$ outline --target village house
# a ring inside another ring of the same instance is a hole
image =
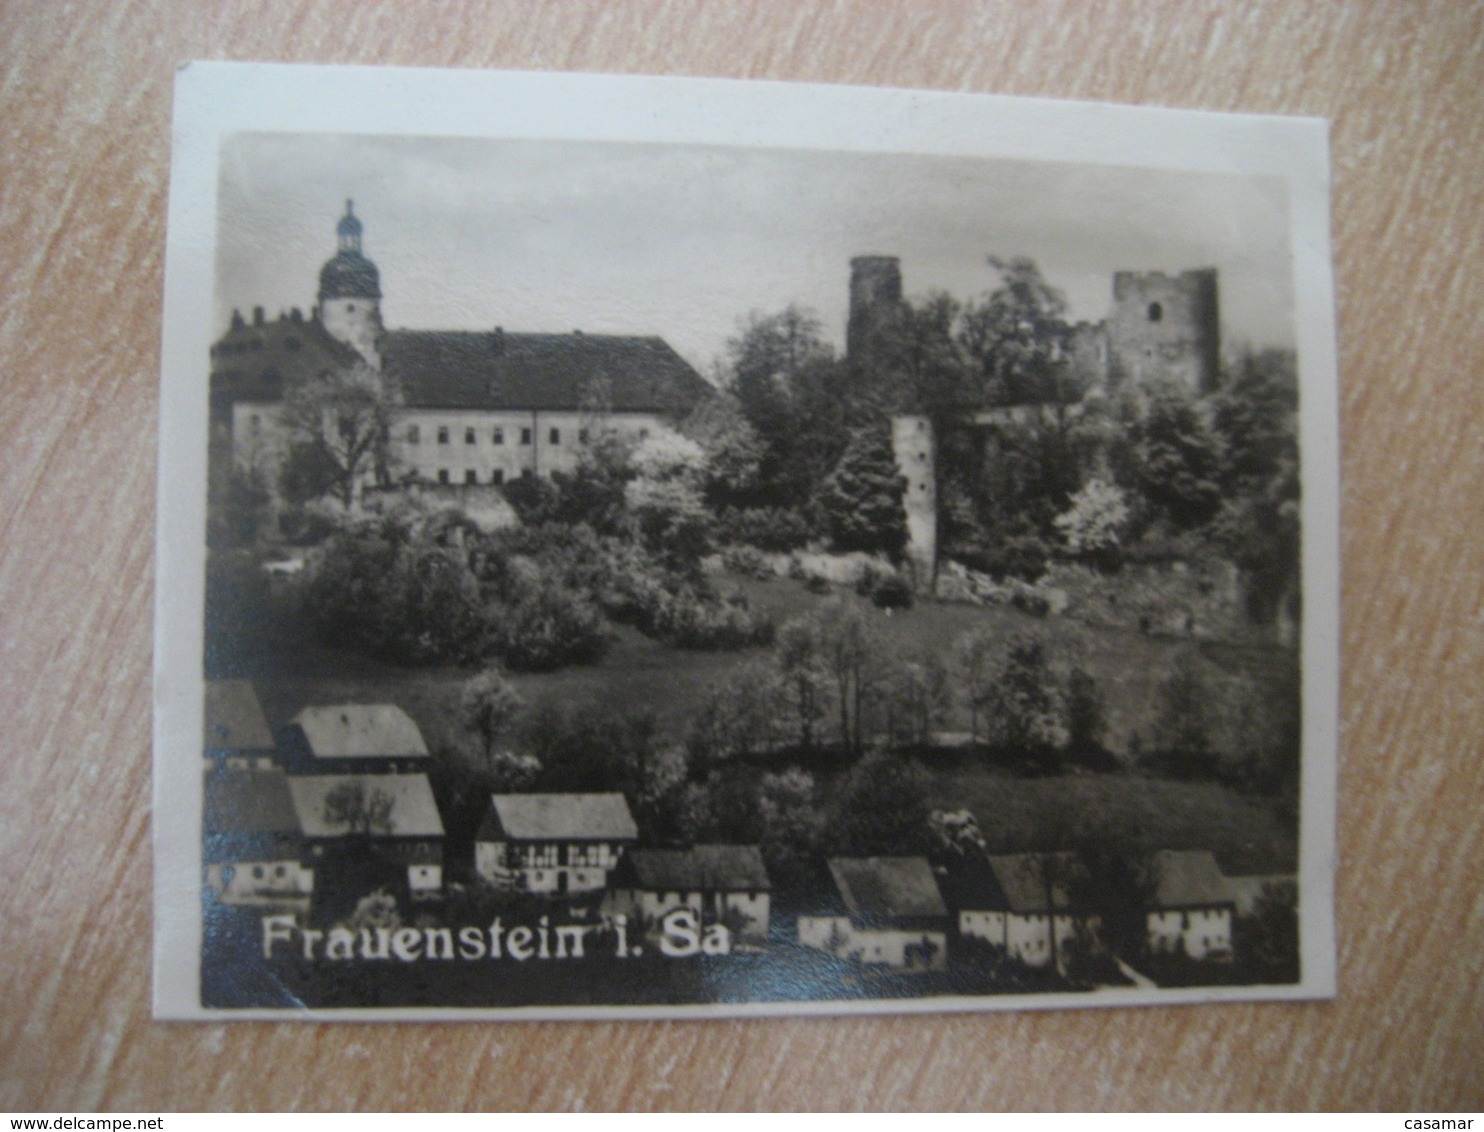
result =
[[[624,796],[618,793],[592,794],[516,794],[494,795],[475,839],[475,865],[478,875],[492,885],[534,893],[562,895],[597,892],[607,886],[609,875],[638,837],[637,828]]]
[[[203,753],[211,763],[231,770],[266,769],[274,766],[276,743],[251,681],[242,679],[206,680],[203,717]]]
[[[434,899],[442,894],[444,826],[426,774],[395,774],[326,774],[288,777],[288,787],[308,860],[319,872],[324,864],[342,873],[354,868],[394,877],[399,887],[403,881],[412,900]],[[347,876],[319,877],[320,888],[346,885]]]
[[[1093,939],[1100,924],[1097,917],[1078,907],[1075,894],[1089,882],[1083,863],[1072,853],[1022,854],[981,856],[977,862],[971,858],[951,871],[944,887],[958,918],[958,932],[965,938],[982,940],[1001,950],[1007,956],[1035,969],[1053,966],[1062,971],[1076,947]]]
[[[205,884],[223,905],[262,906],[307,913],[314,885],[314,871],[303,863],[304,842],[286,774],[280,768],[227,768],[216,765],[206,771],[203,817]]]
[[[920,857],[875,858],[835,858],[827,862],[838,898],[832,905],[798,917],[799,944],[821,950],[837,958],[902,970],[940,970],[946,967],[947,938],[952,921],[928,861]]]
[[[400,708],[391,704],[337,704],[307,707],[300,711],[280,733],[279,741],[285,765],[294,773],[331,774],[377,774],[410,773],[426,770],[430,755],[417,724]]]
[[[1151,906],[1146,917],[1149,949],[1156,954],[1183,954],[1193,959],[1230,959],[1232,955],[1232,927],[1235,905],[1228,883],[1215,858],[1209,851],[1199,850],[1178,851],[1166,850],[1154,854],[1149,867]]]
[[[633,849],[625,854],[612,873],[601,907],[605,921],[621,914],[650,937],[660,934],[664,918],[678,909],[689,909],[701,925],[721,924],[729,929],[735,942],[762,946],[768,938],[771,885],[759,847],[748,845],[698,845],[688,849]]]

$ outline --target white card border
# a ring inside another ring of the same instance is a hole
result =
[[[1330,243],[1328,124],[1320,119],[1241,115],[926,91],[703,79],[199,62],[182,65],[177,73],[166,251],[156,551],[153,826],[155,901],[153,1000],[155,1018],[371,1020],[730,1017],[817,1014],[904,1013],[1325,998],[1337,993],[1334,911],[1339,673],[1339,467],[1337,359]],[[405,134],[875,151],[1084,163],[1279,177],[1288,185],[1301,396],[1303,631],[1302,636],[1303,754],[1299,835],[1301,981],[1295,985],[838,1002],[736,1003],[663,1007],[210,1009],[200,1006],[201,762],[207,387],[204,371],[212,339],[217,177],[222,140],[238,131]]]

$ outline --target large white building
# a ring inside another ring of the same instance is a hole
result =
[[[228,330],[211,348],[213,498],[221,499],[232,467],[256,470],[263,485],[274,492],[289,442],[279,415],[284,397],[294,386],[327,372],[364,363],[378,373],[400,403],[390,439],[387,478],[396,483],[499,485],[517,477],[571,470],[600,428],[637,441],[683,416],[714,392],[711,386],[660,337],[506,332],[502,327],[460,331],[386,330],[382,324],[380,272],[362,250],[363,227],[349,202],[337,226],[337,250],[320,271],[318,303],[306,317],[298,308],[269,320],[259,306],[248,320],[235,310]]]

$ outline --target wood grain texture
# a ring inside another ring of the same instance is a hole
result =
[[[1484,1104],[1484,792],[1477,766],[1484,720],[1484,318],[1484,5],[1376,0],[1321,4],[1176,0],[1162,3],[776,2],[580,0],[546,3],[117,0],[111,3],[0,2],[0,638],[0,852],[7,881],[0,925],[0,1108],[136,1110],[306,1108],[1458,1108]],[[696,1023],[445,1025],[158,1024],[150,1021],[149,763],[153,505],[161,292],[173,65],[191,57],[683,74],[904,86],[1326,116],[1333,120],[1344,493],[1342,753],[1338,906],[1341,996],[1335,1003],[968,1016]]]

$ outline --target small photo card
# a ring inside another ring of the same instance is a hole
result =
[[[1338,640],[1337,391],[1326,124],[1317,121],[885,89],[608,76],[192,63],[177,76],[163,339],[155,705],[155,1014],[165,1019],[552,1019],[979,1010],[1314,998],[1332,995]]]

